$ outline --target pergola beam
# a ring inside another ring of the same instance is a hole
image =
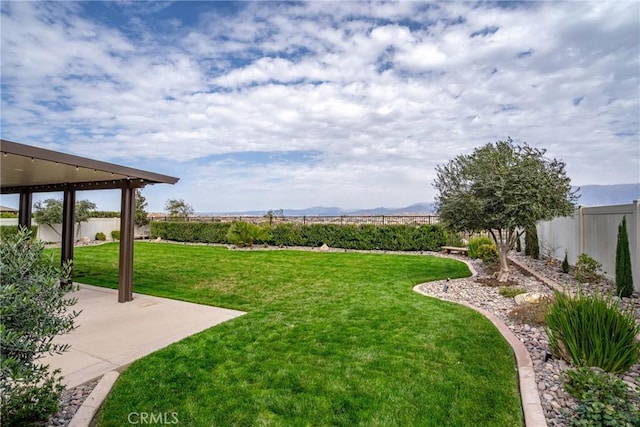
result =
[[[146,185],[160,183],[175,184],[179,178],[53,151],[0,139],[0,194],[20,194],[19,224],[27,227],[31,225],[32,193],[61,191],[64,193],[63,206],[62,243],[61,256],[62,263],[73,259],[74,240],[74,218],[76,191],[108,189],[122,189],[120,233],[119,282],[118,302],[124,302],[133,300],[133,254],[135,203],[135,190]]]
[[[19,208],[19,225],[30,229],[32,225],[32,193],[28,191],[20,191]]]
[[[75,204],[75,191],[68,188],[64,190],[63,201],[63,212],[62,235],[61,263],[63,264],[69,261],[73,260],[74,240]]]

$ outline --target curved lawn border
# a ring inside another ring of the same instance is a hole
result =
[[[477,311],[491,321],[507,341],[513,350],[518,369],[519,386],[524,417],[525,425],[530,427],[547,426],[546,419],[542,408],[535,378],[535,374],[532,360],[526,348],[522,343],[500,319],[493,314],[483,309],[464,302],[458,302],[439,298],[420,291],[419,287],[423,284],[418,284],[412,289],[416,292],[429,297],[438,299],[445,301],[462,305]],[[473,277],[478,274],[470,263],[457,257],[451,257],[468,265]],[[469,278],[456,279],[453,281],[461,281]]]
[[[105,373],[89,396],[87,397],[69,423],[67,427],[89,427],[98,410],[104,401],[114,385],[119,375],[119,371],[111,371],[106,373]]]

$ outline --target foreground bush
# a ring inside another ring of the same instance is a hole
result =
[[[52,259],[44,256],[42,242],[31,239],[28,231],[24,228],[8,238],[3,238],[0,247],[0,348],[1,417],[3,425],[30,425],[45,421],[57,411],[63,387],[58,371],[51,371],[48,365],[38,363],[38,359],[46,354],[61,353],[68,349],[67,345],[55,344],[51,341],[55,336],[71,331],[74,327],[74,320],[79,313],[66,310],[77,301],[64,297],[71,287],[62,285],[70,276],[70,264],[63,268],[56,267]]]
[[[576,415],[571,421],[571,426],[627,426],[631,427],[640,425],[640,410],[638,406],[638,397],[630,392],[624,382],[606,373],[585,367],[567,371],[564,380],[564,389],[578,400],[578,406],[576,410]]]
[[[265,230],[265,234],[252,240],[256,244],[267,244],[277,246],[297,246],[318,247],[324,244],[336,248],[364,250],[413,251],[439,251],[441,246],[447,244],[447,234],[440,225],[388,225],[384,226],[368,225],[302,224],[282,223],[275,226],[254,226]],[[150,227],[151,237],[183,242],[211,243],[228,244],[228,235],[232,224],[226,223],[183,222],[151,222]]]
[[[604,297],[598,294],[592,296],[580,291],[573,297],[559,292],[555,292],[555,301],[546,317],[547,325],[546,331],[549,339],[549,344],[553,354],[566,360],[576,366],[595,366],[613,373],[623,373],[640,360],[640,342],[635,342],[635,337],[640,331],[640,325],[635,324],[634,314],[632,310],[619,311],[618,304],[611,296]]]

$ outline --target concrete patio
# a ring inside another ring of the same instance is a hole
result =
[[[131,302],[117,303],[117,290],[103,288],[82,284],[79,291],[72,293],[79,301],[72,309],[83,311],[76,320],[77,330],[57,338],[56,342],[71,344],[70,350],[61,355],[46,356],[42,361],[62,370],[65,385],[71,388],[100,377],[107,372],[121,369],[135,360],[182,339],[216,325],[244,314],[244,312],[137,294]]]

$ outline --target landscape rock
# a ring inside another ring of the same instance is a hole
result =
[[[539,292],[530,292],[521,294],[515,296],[514,299],[516,305],[522,305],[527,303],[532,304],[539,304],[545,295]]]

